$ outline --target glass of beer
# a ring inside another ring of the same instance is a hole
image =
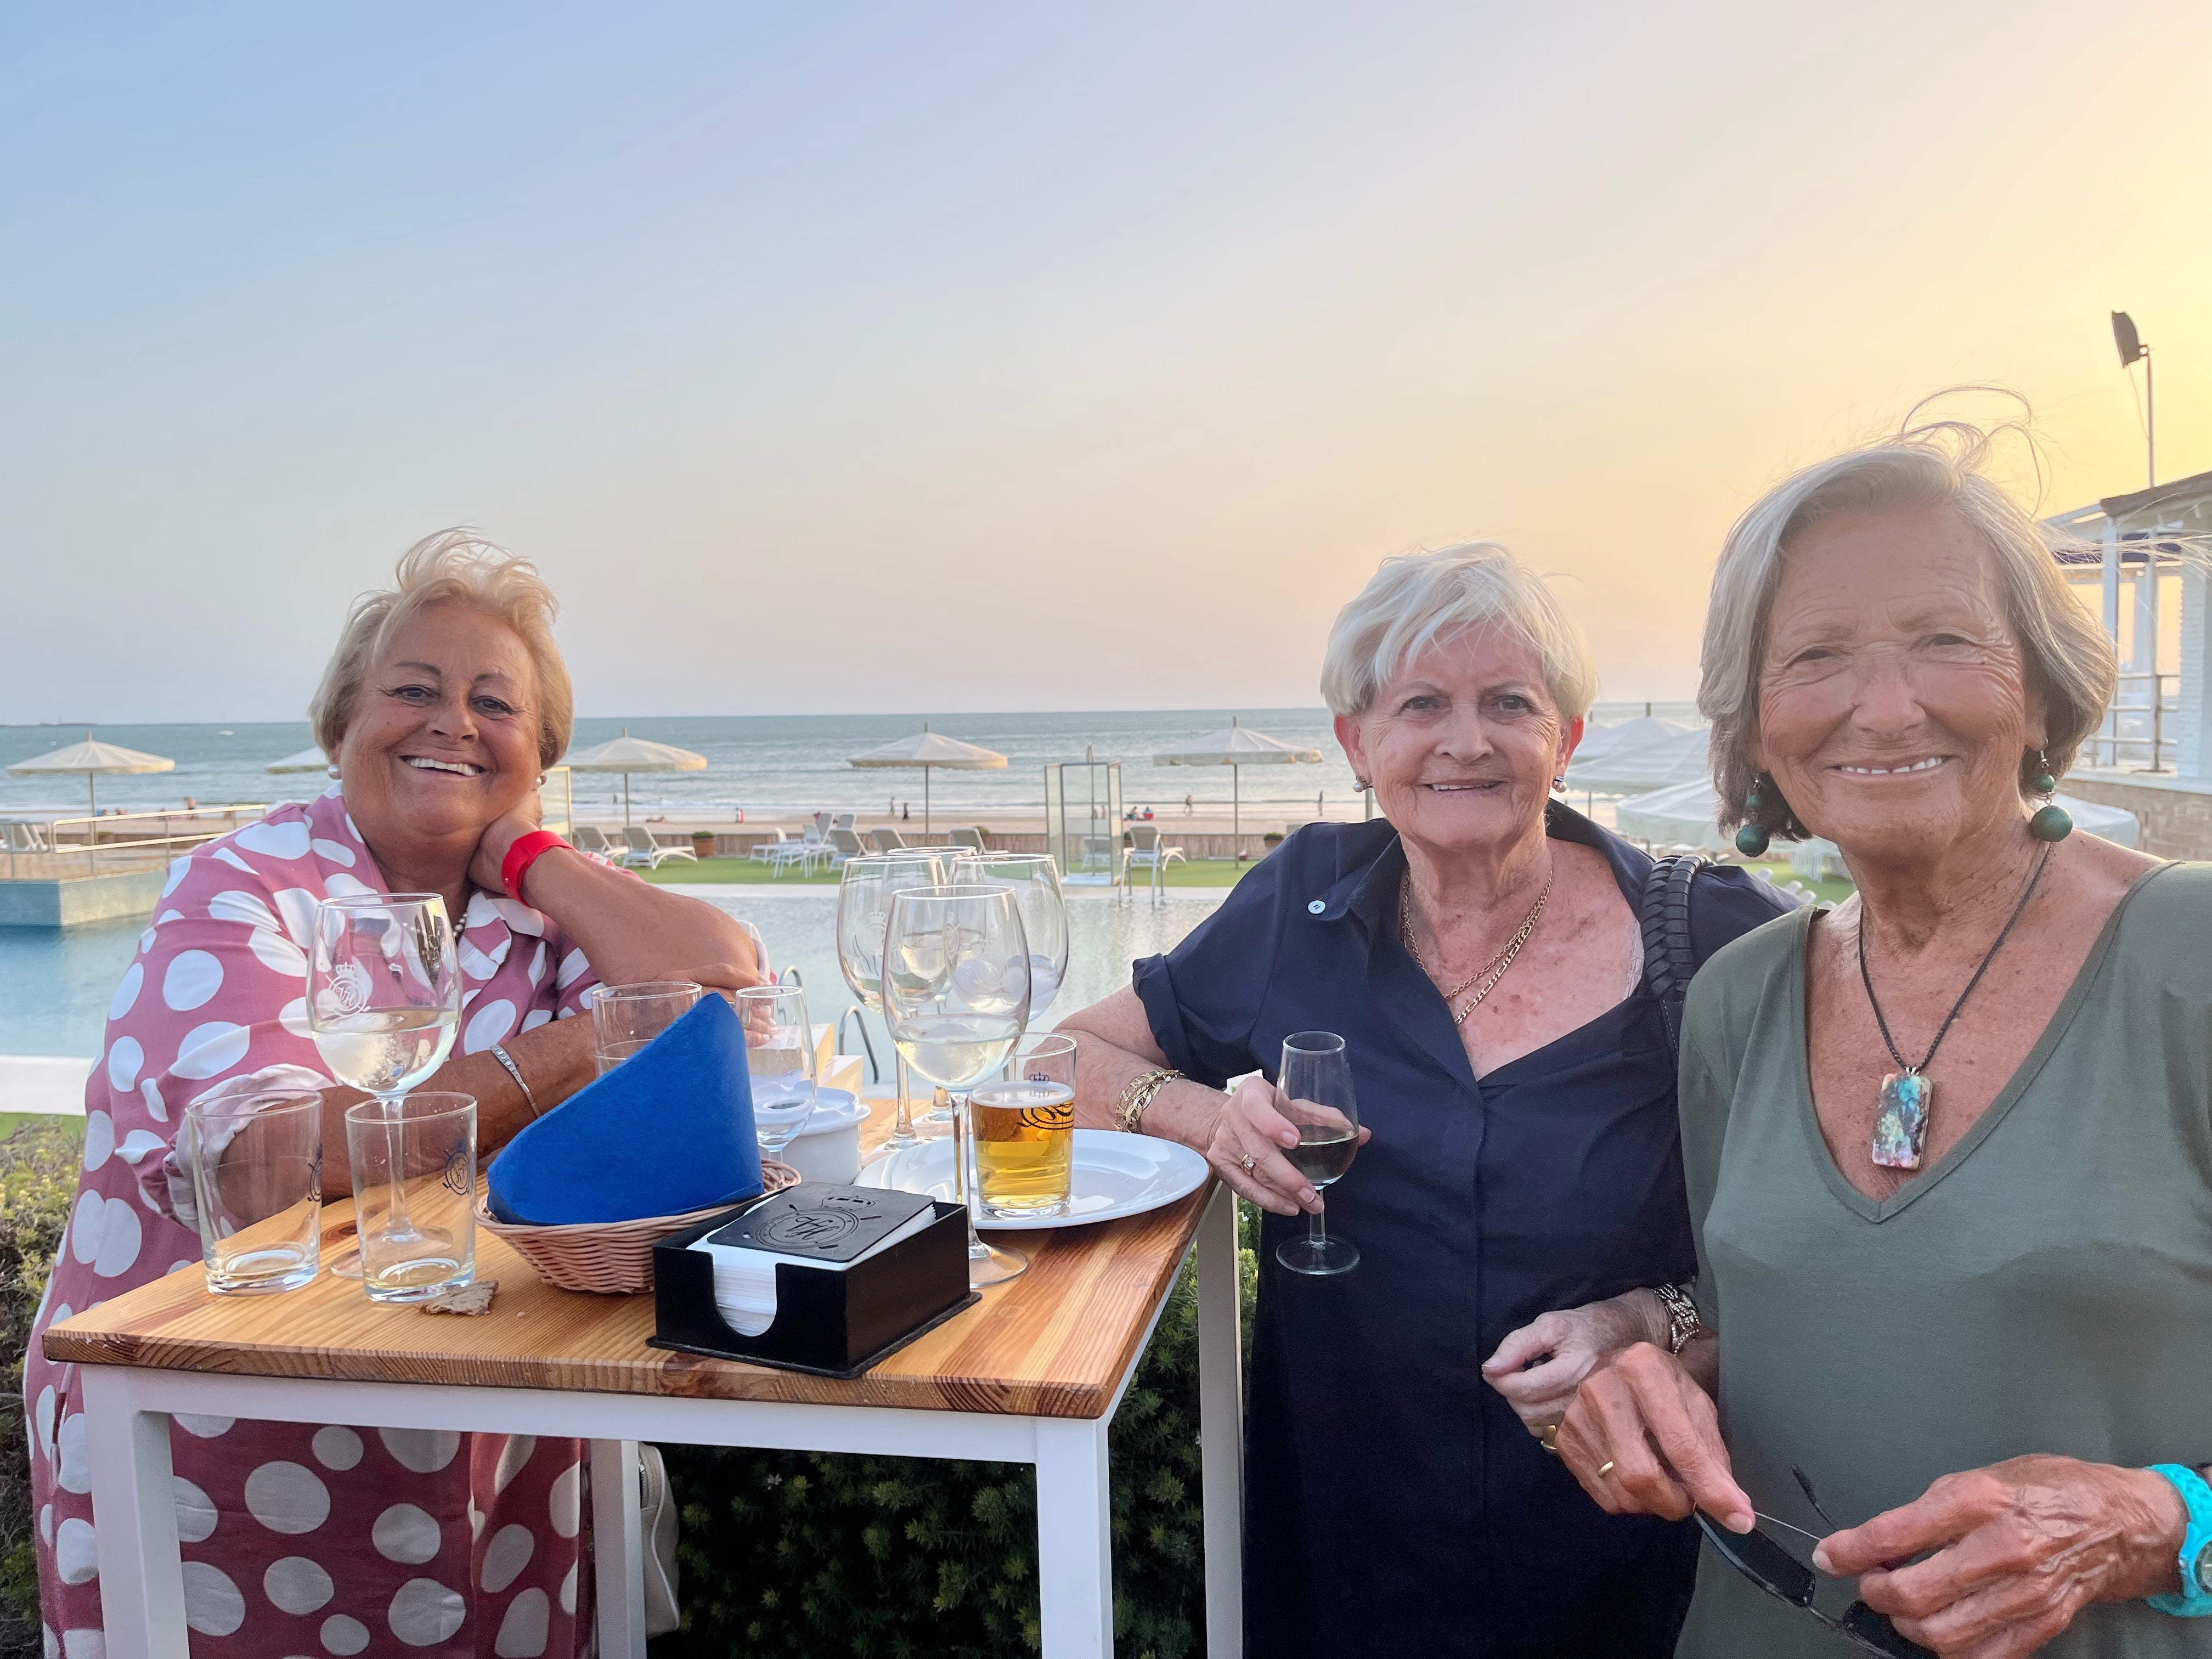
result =
[[[1047,1034],[1019,1044],[1004,1079],[975,1086],[969,1097],[980,1202],[985,1213],[999,1219],[1042,1218],[1065,1214],[1072,1196],[1075,1047],[1073,1038]]]

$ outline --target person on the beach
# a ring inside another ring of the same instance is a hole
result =
[[[1894,1653],[1898,1635],[1945,1656],[2202,1659],[2212,1604],[2212,1497],[2197,1470],[2212,1457],[2212,864],[2165,863],[2077,831],[2049,796],[2111,702],[2112,647],[2064,584],[2037,524],[1984,474],[1984,435],[1948,422],[1813,465],[1771,490],[1735,524],[1720,557],[1705,628],[1702,690],[1723,823],[1747,823],[1746,842],[1817,835],[1838,845],[1857,890],[1835,908],[1803,908],[1723,951],[1691,988],[1682,1030],[1681,1112],[1705,1334],[1678,1355],[1642,1346],[1613,1357],[1584,1382],[1556,1438],[1567,1466],[1613,1515],[1709,1516],[1713,1530],[1681,1651],[1701,1659],[1842,1659],[1865,1650],[1822,1621],[1848,1622]],[[1749,1555],[1815,1588],[1814,1613],[1765,1593],[1717,1551]],[[1899,1085],[1911,1073],[1929,1092],[1917,1136]]]
[[[1133,984],[1061,1024],[1079,1042],[1079,1122],[1175,1139],[1205,1153],[1220,1178],[1266,1211],[1247,1422],[1244,1621],[1249,1651],[1278,1659],[1578,1656],[1653,1659],[1670,1652],[1690,1594],[1698,1538],[1687,1525],[1601,1514],[1536,1440],[1602,1352],[1675,1331],[1661,1285],[1693,1273],[1662,989],[1648,973],[1638,922],[1652,859],[1548,797],[1581,738],[1596,677],[1584,642],[1544,582],[1499,548],[1482,544],[1387,562],[1331,631],[1321,683],[1352,770],[1378,790],[1385,821],[1308,825],[1289,836],[1174,951],[1136,963]],[[1362,1260],[1345,1278],[1303,1278],[1281,1270],[1273,1252],[1322,1202],[1284,1153],[1297,1139],[1269,1082],[1229,1078],[1275,1071],[1288,1033],[1331,1030],[1346,1039],[1367,1143],[1328,1198],[1329,1230],[1356,1244]],[[1776,915],[1784,901],[1742,870],[1707,870],[1689,897],[1695,953],[1708,952]]]
[[[423,1085],[475,1096],[483,1156],[593,1077],[591,1020],[573,1018],[596,983],[679,977],[727,988],[757,981],[755,945],[732,917],[566,848],[540,853],[513,895],[501,886],[501,859],[515,838],[538,827],[538,782],[570,738],[570,681],[551,635],[555,599],[530,566],[457,532],[421,542],[399,562],[396,586],[356,604],[310,711],[338,781],[315,801],[289,805],[181,858],[112,1000],[102,1052],[87,1087],[84,1170],[64,1243],[31,1334],[25,1384],[46,1650],[73,1659],[102,1651],[100,1603],[79,1377],[39,1350],[45,1327],[172,1271],[198,1272],[201,1249],[176,1139],[185,1104],[209,1093],[304,1087],[324,1093],[324,1194],[342,1203],[349,1190],[342,1110],[366,1097],[332,1084],[304,1022],[304,949],[318,899],[380,892],[438,892],[453,921],[467,991],[453,1057]],[[294,1655],[578,1656],[589,1647],[591,1571],[584,1545],[580,1442],[179,1416],[172,1439],[186,1613],[195,1651],[263,1659]]]

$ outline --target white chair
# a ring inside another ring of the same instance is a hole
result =
[[[951,828],[947,833],[947,844],[969,849],[980,854],[988,851],[981,830],[974,827]]]
[[[871,843],[878,853],[887,853],[903,850],[907,843],[899,831],[887,828],[875,828],[869,832]]]
[[[628,850],[611,842],[597,825],[580,824],[573,828],[574,843],[579,850],[606,859],[611,862],[623,862]]]
[[[848,828],[833,828],[828,838],[829,847],[828,859],[831,868],[841,868],[850,858],[867,856],[868,849],[860,841],[854,830]]]
[[[814,860],[821,854],[824,843],[811,836],[803,836],[796,839],[781,839],[768,848],[771,877],[779,878],[785,871],[796,867],[804,874],[811,872]]]
[[[791,843],[792,838],[784,829],[778,827],[771,830],[766,839],[755,842],[750,855],[752,861],[763,864],[770,863],[776,849]]]
[[[627,826],[624,831],[625,848],[622,862],[633,867],[641,864],[648,868],[657,869],[662,863],[673,860],[697,862],[696,855],[690,848],[659,846],[648,830],[642,826]]]
[[[841,830],[851,831],[855,828],[856,813],[846,812],[835,816],[830,827],[832,830]]]
[[[1164,889],[1165,871],[1169,864],[1188,862],[1183,848],[1162,844],[1158,825],[1133,825],[1127,832],[1131,843],[1122,853],[1123,882],[1127,884],[1131,869],[1150,870],[1152,891],[1157,898]]]

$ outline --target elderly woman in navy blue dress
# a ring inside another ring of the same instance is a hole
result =
[[[1133,985],[1063,1023],[1080,1041],[1079,1121],[1172,1138],[1204,1152],[1222,1179],[1267,1212],[1248,1416],[1245,1619],[1249,1653],[1307,1656],[1668,1655],[1692,1585],[1697,1535],[1668,1522],[1601,1514],[1543,1443],[1597,1358],[1639,1340],[1669,1341],[1671,1313],[1657,1288],[1695,1272],[1679,1151],[1671,1039],[1645,972],[1638,910],[1650,859],[1549,798],[1582,734],[1595,680],[1586,647],[1545,584],[1500,548],[1482,544],[1388,561],[1332,630],[1322,685],[1355,774],[1375,787],[1385,821],[1308,826],[1283,843],[1175,951],[1136,963]],[[1363,1150],[1328,1195],[1329,1229],[1361,1252],[1353,1272],[1320,1279],[1282,1272],[1273,1248],[1323,1202],[1283,1153],[1297,1139],[1270,1083],[1286,1034],[1313,1029],[1346,1038],[1363,1120]],[[1773,894],[1732,869],[1698,876],[1690,906],[1698,957],[1778,914]]]

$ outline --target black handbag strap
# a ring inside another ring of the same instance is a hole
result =
[[[1689,984],[1698,968],[1690,922],[1691,899],[1696,876],[1708,861],[1698,854],[1671,854],[1656,860],[1644,883],[1638,913],[1644,951],[1645,982],[1659,1001],[1671,1053],[1679,1060],[1682,1010]]]

